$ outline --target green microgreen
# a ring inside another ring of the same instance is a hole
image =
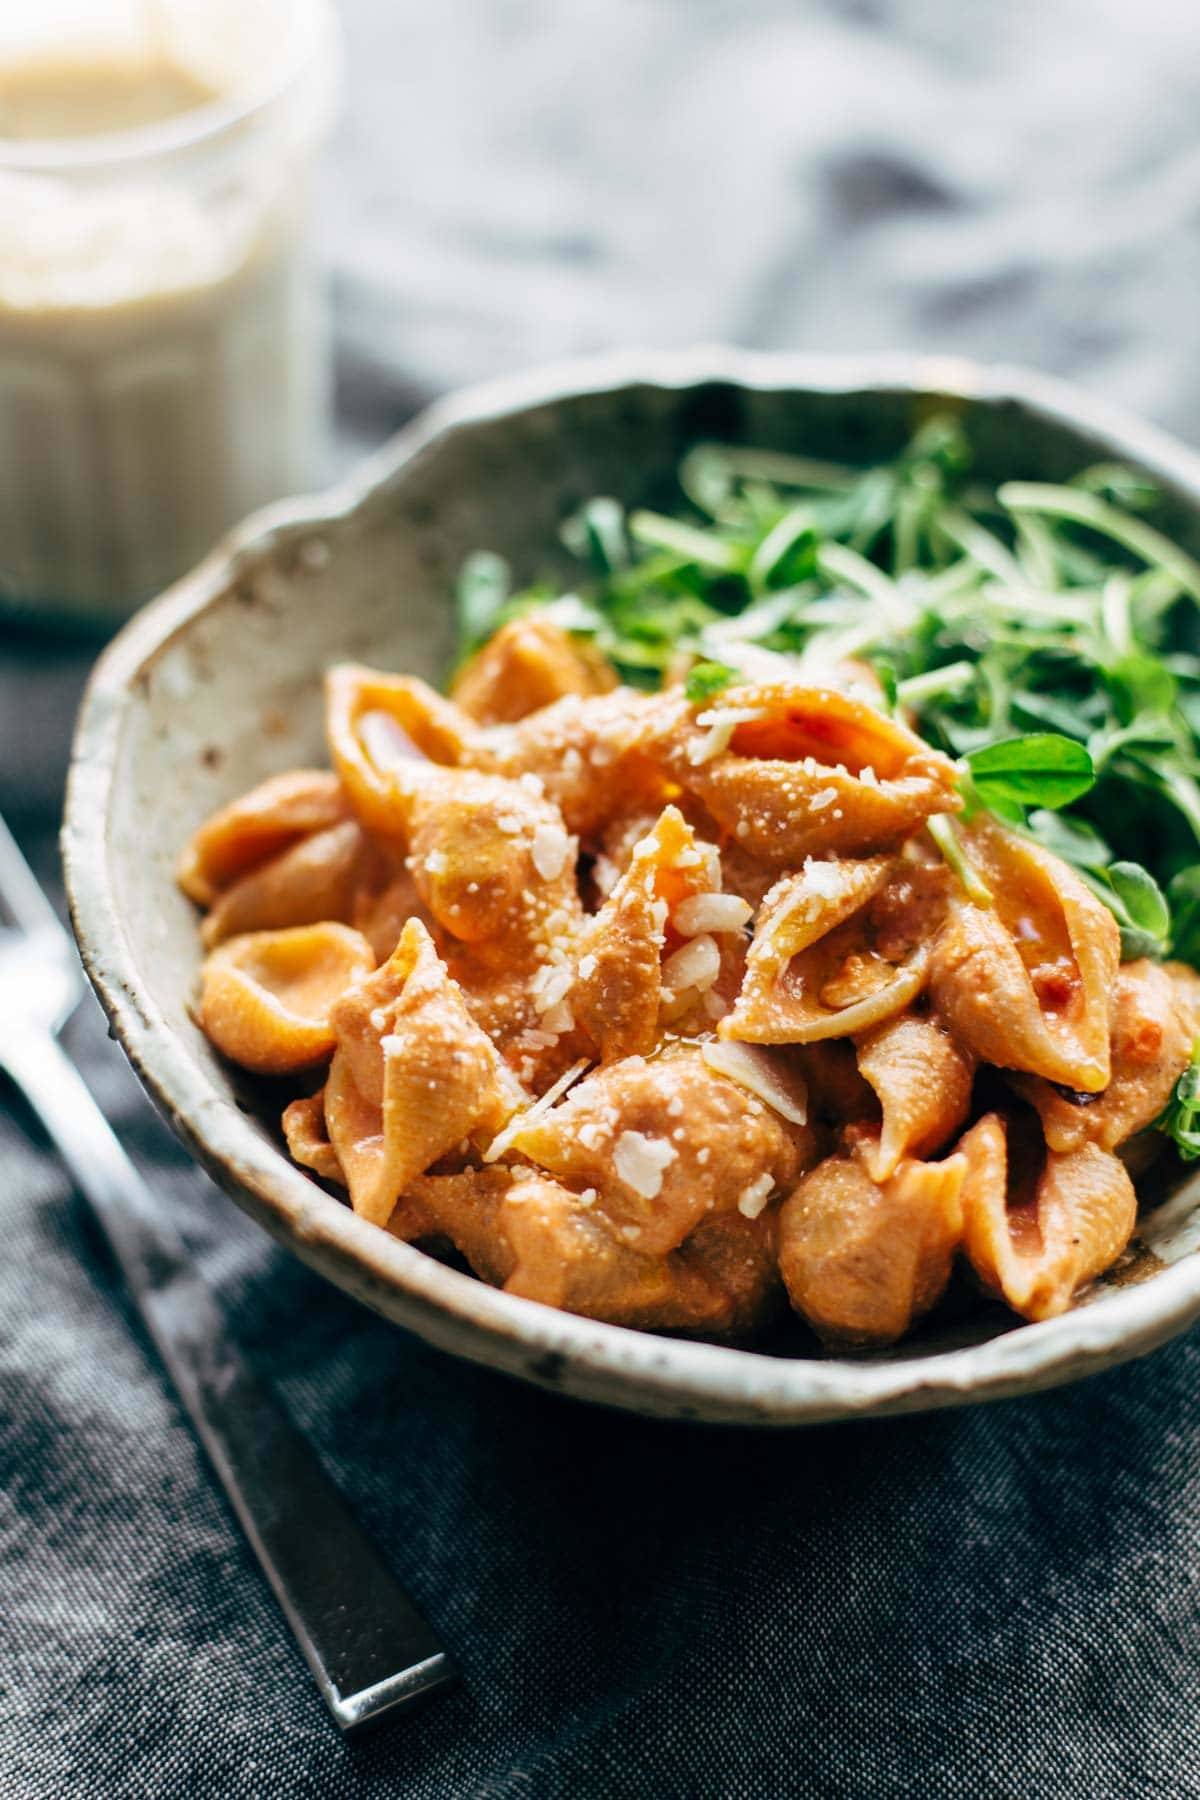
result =
[[[476,649],[491,636],[503,620],[503,613],[511,591],[510,570],[504,559],[488,551],[477,551],[466,560],[460,572],[456,593],[457,617],[461,647],[464,654]]]
[[[1200,1038],[1193,1046],[1189,1065],[1179,1077],[1167,1106],[1155,1122],[1157,1128],[1172,1139],[1180,1156],[1188,1162],[1200,1158]]]
[[[1082,470],[1070,483],[987,482],[958,419],[931,417],[894,459],[863,469],[791,450],[698,443],[680,464],[678,503],[631,510],[609,495],[590,500],[565,522],[561,536],[573,573],[514,591],[503,560],[483,553],[467,560],[457,591],[461,649],[476,649],[504,621],[538,609],[594,643],[630,684],[650,689],[679,680],[698,705],[735,680],[825,679],[839,662],[867,663],[880,681],[884,704],[959,763],[966,811],[985,807],[1071,864],[1117,918],[1124,956],[1169,954],[1200,966],[1200,565],[1162,528],[1163,496],[1140,471],[1109,463]],[[987,894],[951,819],[932,823],[930,832],[974,898]]]
[[[1037,733],[1001,740],[967,753],[965,758],[974,794],[991,810],[1030,806],[1057,811],[1081,798],[1094,785],[1095,775],[1092,759],[1086,747],[1069,737],[1054,733]]]
[[[694,665],[687,675],[684,684],[685,697],[694,703],[706,701],[720,692],[736,679],[736,671],[727,665],[710,661],[704,661]]]
[[[1090,879],[1089,883],[1115,914],[1120,931],[1123,960],[1130,960],[1146,956],[1160,958],[1166,953],[1171,933],[1171,915],[1166,897],[1152,875],[1142,866],[1133,862],[1117,861],[1110,864],[1098,879]]]

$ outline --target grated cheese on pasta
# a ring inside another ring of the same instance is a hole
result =
[[[752,909],[748,902],[736,895],[719,893],[703,893],[686,898],[677,905],[672,916],[672,923],[682,936],[691,937],[706,933],[739,932],[752,917]]]
[[[555,823],[539,823],[534,832],[531,855],[534,865],[540,875],[547,880],[554,880],[560,875],[570,859],[572,846],[571,840],[563,827]]]
[[[705,1044],[701,1053],[707,1065],[764,1101],[783,1118],[797,1125],[806,1125],[808,1116],[807,1090],[802,1078],[790,1071],[785,1076],[771,1057],[770,1051],[761,1046],[732,1042],[719,1041]]]
[[[774,1183],[770,1173],[764,1173],[741,1191],[737,1202],[738,1210],[745,1217],[752,1220],[757,1219],[765,1209],[770,1197]]]
[[[704,737],[690,744],[687,754],[689,762],[695,767],[699,767],[727,751],[737,726],[770,716],[764,708],[747,707],[743,708],[714,708],[697,715],[696,725],[707,729]]]
[[[483,1152],[482,1161],[486,1164],[494,1163],[510,1148],[521,1133],[544,1116],[581,1076],[590,1064],[585,1057],[574,1064],[537,1100],[528,1108],[516,1114]]]
[[[624,1130],[618,1138],[614,1150],[614,1167],[620,1180],[644,1199],[653,1199],[662,1191],[664,1169],[678,1157],[678,1152],[670,1142],[661,1138],[653,1138],[635,1130]]]

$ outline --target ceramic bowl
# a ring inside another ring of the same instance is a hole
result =
[[[732,1349],[600,1325],[501,1293],[368,1225],[286,1159],[272,1110],[216,1058],[188,1018],[187,1003],[198,964],[197,919],[171,878],[178,850],[202,817],[240,791],[287,766],[323,761],[319,676],[330,661],[349,658],[440,678],[453,647],[449,596],[460,560],[478,546],[503,552],[522,579],[553,571],[558,522],[580,500],[598,492],[645,504],[670,503],[678,457],[697,438],[740,441],[859,463],[892,455],[931,410],[949,408],[964,417],[986,475],[1060,480],[1095,459],[1119,458],[1152,474],[1167,494],[1167,527],[1194,553],[1200,552],[1200,459],[1162,436],[1040,376],[937,359],[830,360],[708,350],[599,359],[478,388],[432,408],[349,483],[324,498],[288,503],[259,515],[121,633],[97,664],[79,719],[64,836],[67,882],[83,960],[133,1065],[172,1126],[221,1185],[284,1244],[344,1290],[441,1348],[576,1396],[656,1415],[780,1425],[907,1411],[1015,1394],[1081,1377],[1154,1348],[1200,1315],[1200,1184],[1186,1181],[1142,1223],[1143,1250],[1068,1315],[1027,1326],[991,1307],[967,1306],[881,1357],[821,1357],[798,1338],[785,1355]]]

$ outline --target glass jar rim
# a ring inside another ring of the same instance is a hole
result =
[[[173,157],[205,148],[268,113],[290,93],[300,89],[306,78],[315,74],[321,84],[315,109],[319,115],[333,98],[341,67],[341,40],[335,10],[329,0],[306,0],[293,52],[279,72],[257,88],[229,98],[216,97],[186,111],[148,125],[79,136],[22,139],[0,136],[0,173],[33,174],[90,174]]]

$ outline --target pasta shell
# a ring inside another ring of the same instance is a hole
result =
[[[635,850],[642,841],[652,833],[664,809],[659,806],[649,809],[639,807],[634,810],[618,812],[605,826],[595,843],[591,882],[597,907],[611,895],[621,876],[627,872]]]
[[[514,958],[510,944],[498,955],[490,945],[468,946],[447,941],[444,948],[448,968],[460,988],[468,1008],[522,1082],[531,1091],[540,1095],[566,1068],[593,1055],[592,1044],[575,1024],[569,1000],[555,997],[569,995],[573,966],[571,959],[572,939],[567,935],[558,942],[548,962]]]
[[[576,879],[577,841],[567,833],[557,806],[516,781],[481,772],[434,770],[413,797],[409,815],[409,867],[424,905],[440,926],[463,943],[507,943],[509,955],[573,932],[582,915]]]
[[[689,1306],[688,1287],[707,1299],[706,1285],[701,1279],[677,1280],[667,1258],[652,1258],[616,1240],[601,1217],[573,1191],[545,1177],[517,1177],[506,1167],[426,1177],[413,1183],[403,1214],[406,1224],[419,1217],[426,1232],[447,1237],[483,1279],[521,1297],[591,1317],[646,1327],[685,1322],[697,1311],[694,1298]]]
[[[330,1142],[344,1171],[355,1211],[379,1224],[386,1224],[401,1193],[418,1177],[472,1136],[488,1142],[517,1108],[524,1095],[486,1035],[473,1020],[424,927],[414,919],[406,925],[391,960],[372,977],[347,993],[332,1014],[337,1043],[326,1086],[325,1113]]]
[[[698,1048],[681,1048],[650,1060],[629,1056],[581,1080],[562,1103],[515,1138],[514,1151],[559,1179],[598,1192],[598,1209],[631,1246],[651,1256],[677,1249],[707,1215],[747,1207],[757,1217],[773,1194],[786,1189],[814,1154],[812,1130],[788,1122],[737,1083],[707,1066]]]
[[[624,687],[593,697],[570,695],[512,725],[497,726],[479,732],[466,760],[510,777],[537,776],[546,794],[560,809],[568,830],[591,844],[608,823],[617,816],[645,810],[656,815],[678,792],[644,751],[650,723],[667,702],[661,695],[645,694]]]
[[[719,1027],[721,1036],[759,1043],[805,1043],[860,1034],[905,1010],[920,992],[927,978],[930,946],[944,906],[944,872],[900,858],[878,857],[861,861],[808,861],[799,873],[782,879],[764,901],[747,958],[745,977],[734,1011]]]
[[[617,1242],[603,1217],[592,1207],[582,1207],[576,1194],[555,1182],[537,1178],[514,1183],[502,1204],[500,1226],[513,1253],[513,1266],[504,1283],[505,1291],[592,1317],[642,1324],[648,1320],[661,1321],[678,1298],[666,1260]]]
[[[980,870],[994,897],[990,908],[957,901],[934,949],[929,983],[935,1004],[957,1038],[981,1059],[998,1067],[1020,1070],[1094,1094],[1106,1087],[1110,1075],[1109,1006],[1119,964],[1119,934],[1112,914],[1062,861],[1028,840],[982,819],[963,834],[967,852]]]
[[[419,918],[428,930],[433,922],[423,905],[413,877],[402,856],[390,846],[371,839],[372,855],[364,860],[353,898],[351,922],[370,942],[379,962],[386,962],[396,947],[403,929],[410,918]]]
[[[470,1264],[477,1276],[499,1287],[513,1267],[512,1251],[498,1228],[498,1207],[515,1180],[511,1170],[500,1166],[423,1176],[413,1180],[388,1220],[388,1233],[409,1242],[421,1238],[446,1239]]]
[[[326,731],[334,766],[358,818],[369,829],[390,837],[407,838],[414,799],[421,793],[424,776],[431,766],[462,764],[476,731],[473,721],[431,687],[415,677],[395,676],[350,664],[333,667],[326,676]],[[476,748],[473,765],[479,766],[480,755]]]
[[[370,973],[376,961],[365,938],[339,923],[321,923],[284,930],[254,933],[232,938],[208,956],[201,973],[197,1018],[206,1035],[229,1060],[260,1074],[280,1075],[318,1064],[333,1052],[335,1039],[331,1016],[344,990]]]
[[[641,1329],[744,1336],[772,1315],[779,1286],[770,1220],[749,1221],[736,1214],[705,1222],[679,1252],[654,1257],[616,1237],[595,1205],[572,1190],[545,1177],[513,1178],[509,1170],[488,1170],[486,1184],[474,1173],[428,1177],[415,1184],[412,1200],[427,1228],[449,1237],[479,1275],[515,1295],[600,1320]]]
[[[345,1177],[329,1139],[325,1121],[325,1092],[323,1087],[316,1095],[295,1100],[286,1107],[282,1116],[282,1128],[289,1155],[299,1164],[310,1169],[322,1178],[345,1186]]]
[[[575,979],[569,995],[572,1014],[596,1044],[604,1061],[650,1052],[657,1041],[663,992],[662,967],[664,952],[683,945],[677,934],[669,938],[671,913],[685,900],[712,889],[713,864],[676,808],[668,807],[634,848],[629,866],[597,914],[583,926],[576,943]]]
[[[1012,1084],[1038,1110],[1048,1148],[1065,1154],[1090,1142],[1111,1151],[1153,1122],[1169,1101],[1174,1084],[1188,1063],[1199,1022],[1194,1001],[1196,976],[1180,965],[1161,966],[1143,959],[1122,966],[1117,975],[1111,1015],[1111,1078],[1101,1094],[1064,1090],[1036,1077],[1017,1076]]]
[[[482,724],[514,723],[567,695],[589,696],[611,691],[617,684],[617,675],[605,658],[589,644],[572,636],[550,620],[535,616],[509,621],[459,670],[451,689],[451,698],[465,712]]]
[[[678,701],[656,726],[650,745],[680,786],[700,799],[716,821],[744,851],[778,869],[815,854],[865,854],[893,848],[933,814],[956,810],[960,804],[953,764],[900,724],[858,699],[832,689],[782,685],[729,689],[713,704],[694,706]]]
[[[1006,1127],[998,1115],[989,1113],[964,1136],[958,1147],[968,1163],[962,1198],[966,1255],[982,1282],[1025,1319],[1038,1322],[1066,1311],[1078,1288],[1111,1266],[1127,1245],[1136,1219],[1136,1198],[1128,1172],[1117,1157],[1091,1143],[1064,1154],[1049,1152],[1030,1192],[1011,1195]]]
[[[771,1210],[752,1220],[739,1212],[720,1212],[703,1221],[669,1261],[699,1271],[705,1278],[712,1298],[702,1313],[698,1310],[685,1322],[688,1330],[740,1342],[761,1332],[786,1310],[786,1299],[779,1270],[776,1240],[777,1213]]]
[[[202,943],[209,949],[233,935],[330,921],[352,923],[357,889],[363,867],[372,860],[371,847],[355,820],[349,819],[304,837],[236,881],[219,896],[201,928]]]
[[[875,1182],[859,1154],[830,1156],[805,1175],[781,1209],[778,1223],[780,1268],[792,1305],[827,1344],[868,1348],[894,1343],[942,1297],[962,1233],[961,1194],[968,1164],[959,1154],[938,1163],[903,1160],[885,1181]]]
[[[184,892],[200,906],[210,907],[222,892],[305,837],[339,824],[349,816],[349,804],[336,775],[322,770],[297,770],[271,778],[211,816],[191,838],[177,866],[177,879]]]
[[[889,1178],[904,1158],[927,1156],[945,1144],[964,1123],[969,1109],[975,1063],[935,1021],[910,1016],[893,1019],[868,1034],[857,1046],[857,1066],[879,1099],[883,1120],[878,1140],[864,1142],[862,1157],[868,1173],[877,1183]]]

